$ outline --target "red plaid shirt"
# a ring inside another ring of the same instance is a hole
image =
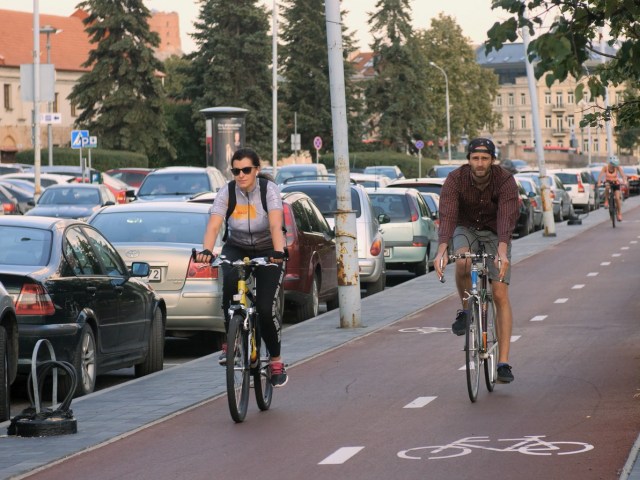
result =
[[[439,243],[448,243],[452,238],[457,225],[478,230],[490,230],[497,234],[501,243],[509,243],[519,215],[519,191],[514,177],[502,167],[494,165],[491,168],[491,178],[487,187],[482,191],[475,186],[471,173],[471,167],[467,164],[449,173],[443,185],[440,196],[440,212]]]

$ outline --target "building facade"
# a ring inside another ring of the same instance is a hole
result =
[[[158,59],[164,60],[172,55],[182,56],[179,22],[179,15],[175,12],[160,12],[152,9],[152,17],[149,21],[149,25],[151,30],[159,34],[160,38],[160,46],[155,50],[155,54]]]

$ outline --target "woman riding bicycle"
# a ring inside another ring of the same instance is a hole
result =
[[[270,262],[280,264],[276,267],[264,267],[257,270],[255,276],[257,290],[255,305],[260,325],[260,331],[270,355],[271,384],[275,387],[284,386],[288,380],[287,374],[281,358],[281,326],[279,317],[279,299],[285,270],[284,257],[285,239],[283,233],[283,206],[281,196],[276,184],[270,181],[262,182],[266,187],[266,212],[262,201],[265,192],[261,192],[261,183],[257,180],[260,169],[260,159],[256,152],[249,148],[244,148],[235,152],[231,159],[231,170],[236,182],[231,182],[220,189],[211,208],[211,215],[203,241],[203,251],[197,257],[198,262],[209,262],[213,256],[212,251],[223,222],[227,219],[230,185],[235,187],[236,206],[228,218],[228,237],[221,253],[230,261],[246,258],[268,257]],[[231,265],[223,265],[223,295],[222,306],[225,318],[225,330],[228,331],[229,321],[229,308],[233,295],[237,293],[238,276],[236,271]],[[225,365],[227,346],[225,342],[219,364]]]
[[[608,158],[608,165],[603,166],[597,181],[597,186],[601,186],[601,178],[604,176],[606,184],[605,189],[605,208],[608,208],[609,188],[612,188],[615,195],[615,199],[618,213],[617,217],[618,221],[622,221],[621,208],[620,185],[618,182],[620,176],[623,184],[627,184],[627,179],[617,156],[613,156]]]

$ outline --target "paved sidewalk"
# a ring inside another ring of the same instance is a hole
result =
[[[74,401],[72,407],[78,422],[78,434],[64,437],[28,439],[0,436],[0,479],[20,476],[45,465],[106,442],[225,394],[225,371],[217,363],[217,353],[194,361],[95,393]],[[441,284],[433,273],[412,280],[368,298],[362,300],[362,317],[365,328],[349,330],[339,330],[339,311],[335,310],[286,329],[283,334],[283,350],[285,362],[294,365],[373,332],[439,301],[455,292],[452,268],[448,268],[446,284]],[[544,238],[539,231],[515,242],[513,252],[514,263],[568,239],[601,222],[608,221],[608,212],[601,208],[585,219],[582,226],[569,226],[565,223],[557,226],[557,238]],[[637,207],[640,203],[640,197],[626,201],[624,209]],[[291,381],[295,382],[295,367],[290,370]]]

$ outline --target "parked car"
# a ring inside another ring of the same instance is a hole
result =
[[[82,177],[82,168],[78,165],[56,165],[54,166],[41,166],[41,173],[46,173],[50,174],[63,175],[76,178],[77,177]],[[85,176],[90,179],[91,175],[98,174],[101,172],[96,169],[85,167]]]
[[[424,192],[426,193],[422,192],[420,193],[426,202],[428,207],[432,214],[432,218],[437,227],[439,227],[439,207],[440,195],[433,193]]]
[[[0,203],[2,203],[3,215],[21,215],[22,213],[20,207],[19,202],[15,195],[8,189],[0,185]]]
[[[360,280],[362,288],[366,288],[366,294],[370,295],[382,291],[386,284],[386,270],[383,253],[384,241],[379,230],[379,224],[372,207],[371,202],[365,188],[360,185],[351,185],[352,208],[356,213],[358,259],[360,270]],[[337,209],[336,188],[336,183],[331,181],[302,181],[280,186],[281,192],[302,192],[310,197],[323,215],[332,230],[335,226],[334,214]]]
[[[431,168],[428,172],[427,177],[434,178],[446,178],[450,172],[454,171],[462,165],[436,165]]]
[[[18,203],[17,208],[20,214],[23,214],[32,209],[35,204],[33,199],[35,194],[31,192],[33,191],[26,190],[10,182],[0,179],[0,186],[6,190],[15,198]],[[35,186],[33,190],[35,190]]]
[[[18,357],[18,327],[16,314],[13,299],[6,290],[0,281],[0,357],[0,399],[0,423],[9,420],[10,416],[10,387],[17,375]]]
[[[443,178],[417,178],[415,179],[405,179],[397,180],[389,185],[388,188],[413,188],[417,190],[421,193],[434,193],[440,195],[441,189],[445,179]]]
[[[512,174],[516,174],[526,169],[530,168],[526,161],[514,159],[513,160],[509,159],[500,162],[500,166]]]
[[[587,170],[583,169],[554,169],[547,172],[556,175],[562,182],[571,197],[574,208],[578,208],[584,211],[591,211],[595,209],[595,193],[591,185]]]
[[[600,206],[604,204],[606,199],[605,197],[604,174],[600,181],[602,185],[599,187],[597,187],[598,194],[600,202]],[[626,199],[630,197],[630,192],[629,185],[620,183],[620,189],[622,198]],[[602,170],[602,168],[605,164],[599,167],[595,168],[589,168],[592,174],[596,181],[596,184]]]
[[[432,214],[423,198],[417,190],[408,188],[380,189],[376,190],[369,188],[367,192],[371,200],[374,211],[380,223],[385,246],[384,251],[385,262],[388,269],[410,270],[417,276],[426,274],[433,265],[433,260],[437,254],[438,242],[438,232]]]
[[[378,175],[380,174],[388,176],[392,181],[399,179],[405,179],[404,175],[400,169],[396,166],[369,166],[365,168],[363,173],[367,174]]]
[[[150,172],[154,171],[154,169],[144,168],[139,168],[121,168],[113,169],[103,172],[118,180],[119,180],[132,187],[139,188],[146,177]]]
[[[547,174],[551,179],[550,195],[552,202],[555,221],[560,222],[569,217],[572,207],[571,199],[562,182],[553,174]],[[521,173],[516,176],[525,176],[533,179],[537,186],[540,188],[539,173]]]
[[[351,173],[350,176],[352,180],[366,188],[371,187],[383,188],[389,185],[392,181],[385,175],[377,175],[365,174]]]
[[[135,200],[136,196],[136,189],[117,179],[112,177],[106,173],[102,173],[102,184],[108,188],[114,195],[118,204],[125,204]],[[75,178],[75,182],[82,183],[82,176]],[[85,176],[85,183],[90,183],[90,179]]]
[[[75,182],[75,178],[67,175],[49,174],[44,173],[40,175],[40,182],[41,188],[46,188],[52,185],[67,184]],[[35,183],[35,173],[25,172],[27,173],[21,173],[9,174],[1,176],[0,179],[5,180],[14,180],[12,179],[28,181],[33,184]]]
[[[632,166],[622,166],[623,170],[627,178],[629,187],[629,191],[630,195],[638,195],[640,192],[640,177],[637,168]]]
[[[6,176],[0,176],[0,181],[5,183],[9,183],[14,185],[28,192],[32,197],[35,193],[35,187],[34,183],[30,181],[11,178],[7,178]]]
[[[518,187],[519,199],[519,208],[520,214],[516,224],[515,231],[519,236],[521,238],[529,234],[533,231],[535,226],[534,219],[534,211],[532,203],[533,193],[529,194],[524,188],[520,182],[520,180],[516,178],[516,182]]]
[[[533,208],[534,224],[534,231],[540,230],[543,226],[544,221],[543,216],[543,209],[540,189],[533,180],[529,177],[518,175],[516,175],[516,179],[524,189],[529,197]]]
[[[322,178],[323,175],[327,175],[328,173],[325,165],[319,163],[317,164],[305,164],[285,165],[281,167],[278,167],[276,174],[275,181],[278,185],[283,184],[286,180],[298,177],[304,181],[319,177]]]
[[[2,163],[4,164],[0,164],[0,175],[10,174],[15,173],[21,173],[29,171],[33,166],[23,164],[15,163],[6,164]]]
[[[86,224],[72,220],[35,217],[14,218],[6,216],[0,220],[0,280],[10,295],[14,296],[19,332],[19,352],[18,373],[29,373],[31,365],[31,355],[37,341],[44,338],[51,342],[58,360],[70,362],[78,373],[77,396],[94,391],[96,376],[110,370],[134,366],[136,375],[142,376],[162,369],[165,313],[166,308],[163,300],[150,288],[136,277],[148,276],[149,266],[143,263],[134,264],[131,272],[127,270],[120,256],[99,231]],[[70,387],[69,377],[62,377],[62,388],[67,391]]]
[[[85,221],[95,212],[104,206],[116,205],[116,199],[108,188],[102,185],[82,184],[74,184],[72,185],[54,185],[47,188],[39,199],[35,207],[26,214],[28,216],[39,216],[44,217],[67,218]]]
[[[100,210],[89,219],[88,223],[100,230],[116,249],[127,264],[140,261],[150,265],[149,285],[166,301],[166,329],[169,336],[189,337],[204,332],[217,332],[214,336],[215,346],[220,348],[224,340],[224,320],[221,305],[222,289],[218,268],[207,267],[192,260],[192,248],[202,249],[202,242],[209,218],[210,205],[193,203],[161,202],[135,203],[128,205],[118,205]],[[222,231],[213,252],[220,254]]]
[[[595,210],[600,208],[601,201],[603,202],[600,197],[600,190],[597,186],[596,178],[593,173],[592,169],[583,169],[588,175],[589,184],[590,184],[594,192],[595,200]]]
[[[219,170],[213,167],[200,168],[196,167],[168,167],[153,171],[146,176],[138,191],[138,201],[143,202],[167,201],[178,202],[183,202],[198,193],[206,191],[217,191],[227,183]]]

